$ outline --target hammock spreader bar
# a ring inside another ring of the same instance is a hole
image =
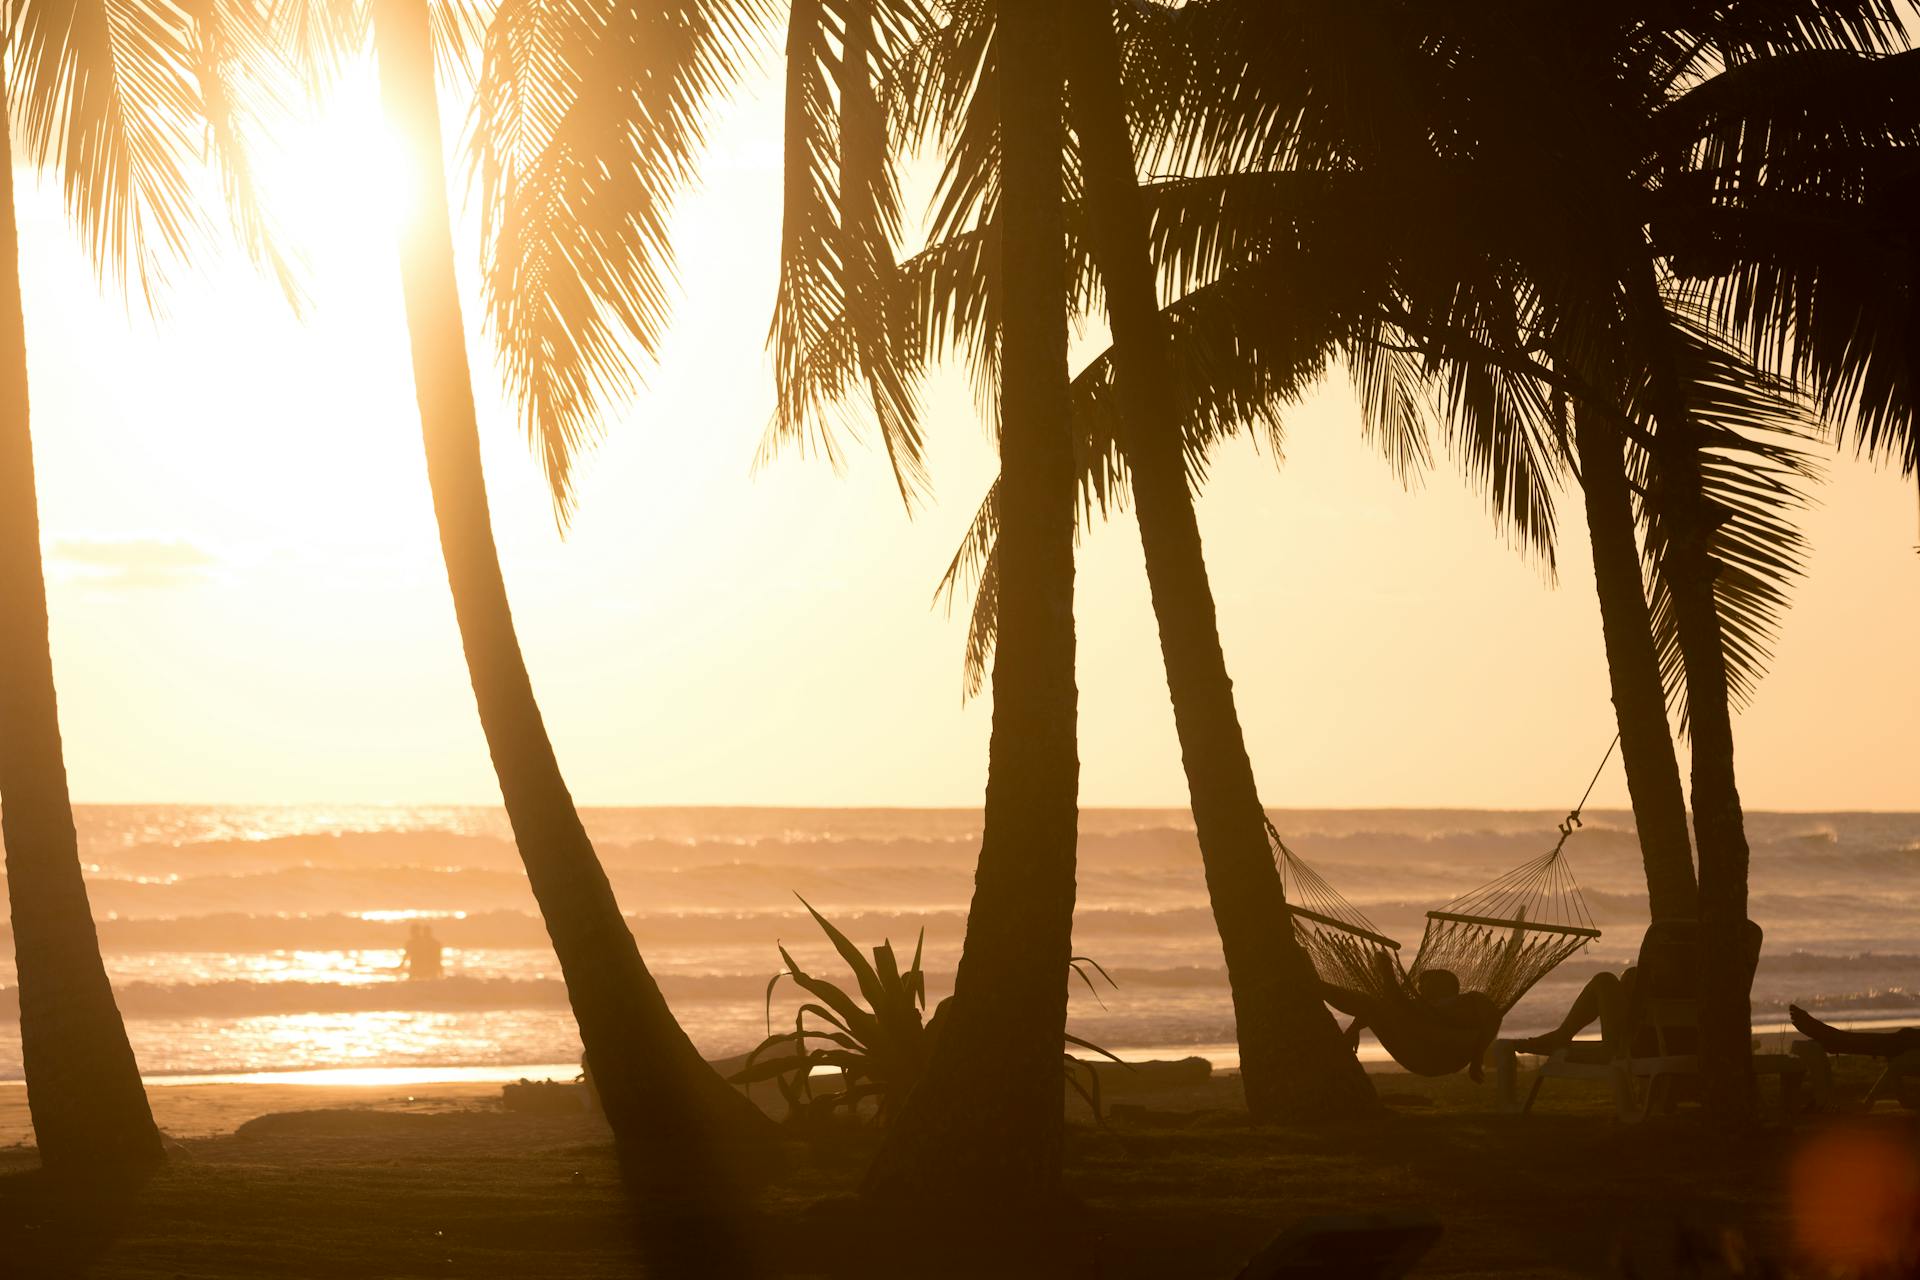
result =
[[[1599,929],[1574,926],[1567,926],[1521,920],[1482,917],[1436,910],[1426,913],[1429,920],[1450,921],[1503,929],[1519,926],[1530,932],[1566,934],[1591,939],[1601,937]]]

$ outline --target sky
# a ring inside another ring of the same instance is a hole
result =
[[[80,802],[498,803],[462,660],[429,505],[390,235],[408,189],[360,75],[320,122],[289,129],[270,182],[309,256],[312,307],[302,320],[234,253],[179,274],[157,321],[100,286],[50,187],[22,175],[19,204],[37,464],[63,727],[73,791]],[[995,468],[963,373],[939,372],[926,388],[936,500],[907,519],[878,446],[854,445],[843,475],[810,458],[751,466],[774,396],[764,341],[775,286],[780,170],[778,97],[766,80],[725,111],[698,191],[675,218],[681,294],[674,329],[640,396],[615,411],[579,475],[580,510],[562,538],[538,466],[500,389],[476,301],[477,232],[470,201],[457,238],[496,533],[528,663],[564,772],[582,804],[978,806],[983,795],[991,697],[961,702],[964,615],[936,607],[932,593]],[[1614,731],[1578,495],[1565,496],[1557,577],[1502,544],[1480,500],[1444,462],[1408,491],[1361,438],[1353,398],[1337,380],[1289,415],[1284,460],[1246,441],[1217,453],[1199,508],[1238,706],[1265,802],[1274,807],[1564,807],[1575,801]],[[1736,724],[1742,794],[1752,809],[1920,809],[1920,668],[1910,660],[1920,618],[1915,489],[1892,472],[1837,456],[1805,526],[1813,551],[1768,679]],[[1076,581],[1083,805],[1179,806],[1187,799],[1134,524],[1121,513],[1084,536]],[[1626,803],[1618,761],[1603,773],[1594,804]]]

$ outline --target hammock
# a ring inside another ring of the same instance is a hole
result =
[[[1267,830],[1281,878],[1294,935],[1324,984],[1369,995],[1391,1009],[1416,1001],[1420,975],[1442,969],[1457,977],[1461,994],[1478,993],[1502,1016],[1548,972],[1599,936],[1563,853],[1571,834],[1582,825],[1580,813],[1594,785],[1591,781],[1585,797],[1559,826],[1560,838],[1550,851],[1428,913],[1420,948],[1410,967],[1401,963],[1399,944],[1388,937],[1285,844],[1269,820]],[[1441,1068],[1459,1056],[1456,1052],[1427,1053],[1410,1044],[1406,1060],[1384,1036],[1381,1042],[1402,1064],[1422,1074],[1445,1074],[1467,1063]]]

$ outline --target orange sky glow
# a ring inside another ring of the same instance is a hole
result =
[[[313,310],[302,321],[233,253],[175,281],[162,326],[102,293],[62,215],[55,188],[23,178],[20,206],[34,420],[64,730],[75,795],[80,801],[497,803],[460,653],[428,502],[391,246],[391,220],[408,199],[365,76],[348,79],[325,121],[284,138],[280,199],[310,258]],[[676,233],[683,298],[665,355],[582,468],[579,512],[566,539],[556,533],[539,467],[497,389],[473,287],[476,224],[470,200],[459,240],[496,528],[534,683],[575,795],[590,804],[978,805],[984,785],[988,704],[959,699],[963,621],[932,605],[933,590],[994,469],[963,372],[943,371],[926,388],[937,502],[908,521],[877,449],[855,447],[845,476],[800,458],[750,470],[774,394],[763,342],[774,290],[780,172],[778,98],[771,75],[729,112]],[[1351,396],[1335,383],[1291,415],[1284,466],[1246,442],[1220,452],[1200,507],[1239,704],[1264,797],[1271,806],[1559,807],[1575,800],[1613,731],[1582,519],[1569,495],[1557,584],[1498,540],[1479,501],[1444,464],[1409,493],[1361,440]],[[1893,473],[1837,457],[1807,527],[1813,558],[1770,677],[1737,725],[1743,795],[1753,808],[1920,808],[1920,674],[1910,657],[1920,621],[1915,492]],[[1134,526],[1122,515],[1084,539],[1078,581],[1083,803],[1183,805],[1185,794]],[[1617,763],[1602,779],[1594,803],[1625,803]]]

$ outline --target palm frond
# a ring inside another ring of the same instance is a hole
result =
[[[371,32],[370,0],[270,0],[269,21],[277,46],[284,50],[293,71],[302,81],[309,97],[317,101],[323,96],[349,58],[364,48]]]
[[[572,467],[579,453],[598,437],[606,404],[632,394],[638,374],[628,343],[650,358],[658,352],[672,303],[673,262],[667,224],[673,202],[694,178],[694,164],[718,102],[757,56],[772,0],[687,0],[672,4],[614,4],[607,0],[506,0],[488,30],[475,102],[474,159],[484,203],[484,281],[489,317],[508,385],[547,473],[557,517],[564,523],[572,503]]]
[[[770,339],[776,374],[776,411],[761,452],[765,457],[784,445],[815,449],[838,464],[831,410],[844,408],[845,385],[857,378],[867,390],[902,499],[909,509],[928,485],[916,397],[917,363],[891,279],[902,220],[885,119],[874,85],[886,55],[883,40],[906,41],[931,20],[900,0],[882,6],[867,0],[796,0],[789,20],[786,140],[780,285]],[[802,366],[829,354],[843,366],[830,378]],[[828,327],[840,323],[831,347],[824,341]]]
[[[1858,194],[1775,190],[1770,183],[1746,189],[1737,198],[1662,225],[1662,246],[1685,281],[1685,296],[1717,326],[1734,335],[1762,369],[1810,387],[1822,414],[1840,436],[1874,457],[1895,460],[1909,476],[1920,471],[1920,419],[1916,415],[1916,361],[1920,359],[1920,247],[1911,213],[1920,197],[1920,149],[1890,149],[1836,163],[1853,171],[1845,185]]]
[[[249,140],[271,133],[283,117],[287,106],[277,86],[292,74],[276,46],[268,13],[248,0],[184,0],[190,19],[192,62],[199,100],[199,113],[207,125],[207,145],[221,173],[228,211],[236,235],[254,263],[273,276],[296,314],[304,309],[305,293],[294,258],[284,247],[257,188]]]
[[[1403,484],[1415,484],[1431,461],[1428,440],[1428,404],[1432,395],[1432,376],[1423,360],[1394,341],[1396,336],[1388,326],[1376,323],[1347,346],[1345,360],[1360,412],[1363,435],[1376,446]]]
[[[934,594],[935,604],[943,604],[950,616],[957,601],[971,595],[967,636],[962,673],[962,703],[970,700],[984,689],[997,630],[998,567],[995,550],[999,529],[999,481],[997,476],[976,512]]]
[[[1233,272],[1165,308],[1169,334],[1169,367],[1183,435],[1183,454],[1192,484],[1203,482],[1208,453],[1221,439],[1255,427],[1264,429],[1277,460],[1282,449],[1283,411],[1323,377],[1332,357],[1348,337],[1340,311],[1306,295],[1307,280],[1250,268]],[[1127,503],[1130,483],[1123,447],[1114,354],[1110,348],[1089,362],[1075,378],[1071,388],[1075,450],[1080,480],[1080,519],[1084,526]],[[934,595],[949,608],[972,591],[963,669],[963,700],[979,694],[984,685],[997,631],[996,484],[981,505]]]
[[[1538,379],[1497,363],[1469,359],[1445,361],[1438,377],[1437,397],[1445,442],[1470,482],[1484,494],[1497,525],[1540,561],[1550,579],[1556,569],[1556,494],[1567,469],[1560,414],[1555,410],[1549,389]]]
[[[1857,156],[1883,146],[1910,146],[1920,143],[1920,50],[1876,58],[1842,51],[1807,50],[1755,60],[1705,80],[1659,112],[1656,125],[1670,164],[1697,180],[1696,174],[1710,176],[1730,191],[1764,183],[1775,190],[1817,187],[1834,196],[1846,170],[1833,159]]]
[[[1718,568],[1714,591],[1731,694],[1736,707],[1748,705],[1766,671],[1792,589],[1805,567],[1805,545],[1792,514],[1808,506],[1810,485],[1821,474],[1810,450],[1819,442],[1819,421],[1792,385],[1754,367],[1695,317],[1680,311],[1673,316],[1677,372],[1686,390],[1691,455],[1669,463],[1656,431],[1655,449],[1630,451],[1637,506],[1645,533],[1646,573],[1655,639],[1670,700],[1685,720],[1686,681],[1677,621],[1664,562],[1677,525],[1665,508],[1669,502],[1699,503],[1709,522],[1708,553]],[[1698,496],[1674,488],[1698,483]]]
[[[998,230],[990,226],[942,240],[880,274],[875,287],[891,335],[893,371],[910,389],[925,365],[957,348],[974,374],[976,389],[993,386],[997,378],[998,326]],[[842,297],[836,310],[809,315],[811,335],[784,374],[783,400],[819,406],[810,422],[822,423],[826,406],[840,405],[865,388],[860,375],[858,318]],[[767,465],[784,447],[816,448],[837,464],[836,440],[833,431],[797,431],[777,414],[757,450],[755,466]]]
[[[430,0],[428,11],[431,41],[437,73],[444,79],[457,84],[465,83],[471,70],[475,54],[482,46],[496,6],[496,0]]]
[[[67,208],[80,226],[86,249],[103,276],[136,284],[147,309],[156,309],[160,287],[206,227],[190,188],[188,169],[199,158],[200,87],[197,82],[194,22],[170,0],[32,0],[19,6],[14,17],[14,90],[11,105],[30,162],[58,170]]]

